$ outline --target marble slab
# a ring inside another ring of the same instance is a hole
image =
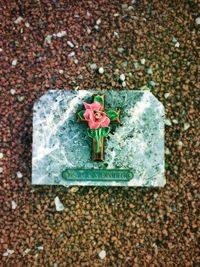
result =
[[[118,90],[80,90],[76,91],[62,90],[50,90],[34,104],[33,113],[33,136],[32,159],[32,185],[80,185],[103,186],[132,186],[161,187],[165,185],[164,168],[164,106],[148,91]],[[105,106],[106,109],[118,107],[122,110],[120,126],[115,126],[105,141],[105,160],[102,162],[96,162],[92,161],[91,152],[92,148],[91,141],[87,134],[87,125],[76,122],[76,113],[83,109],[83,101],[91,103],[93,94],[104,94],[106,99]]]

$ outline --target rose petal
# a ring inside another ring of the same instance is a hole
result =
[[[105,115],[105,120],[104,121],[100,123],[101,127],[103,128],[107,127],[110,123],[110,119],[106,116]]]
[[[83,102],[84,105],[86,109],[91,109],[91,104],[89,104],[85,102]]]
[[[107,117],[105,113],[100,114],[102,115],[101,118],[98,119],[99,122],[102,123],[106,120]]]
[[[99,102],[95,102],[90,105],[90,106],[92,110],[100,111],[102,107],[102,106]]]
[[[90,120],[95,122],[96,121],[94,111],[91,110],[90,116]]]
[[[100,124],[101,123],[97,122],[90,120],[88,123],[88,124],[91,129],[95,129],[99,128]]]
[[[89,109],[86,109],[85,113],[84,111],[84,116],[85,120],[89,121],[91,117],[91,113],[93,113],[93,111]]]

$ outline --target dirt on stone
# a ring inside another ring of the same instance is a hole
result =
[[[199,162],[199,93],[198,66],[199,60],[198,37],[200,29],[199,6],[198,1],[188,0],[149,1],[92,0],[78,1],[62,0],[58,1],[42,0],[35,1],[15,0],[1,0],[0,7],[0,157],[0,267],[22,267],[37,266],[41,267],[84,266],[94,267],[111,266],[129,267],[158,266],[199,266],[200,262],[198,246],[199,226],[197,201],[199,188],[197,171]],[[35,101],[48,90],[53,89],[111,89],[150,90],[164,104],[166,113],[166,158],[165,173],[167,182],[164,188],[74,187],[76,188],[41,186],[31,186],[32,107]],[[54,200],[57,196],[65,208],[57,212]]]

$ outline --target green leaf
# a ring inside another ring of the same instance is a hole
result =
[[[110,132],[111,128],[109,127],[104,127],[106,128],[101,128],[101,136],[104,137],[108,136],[108,135]]]
[[[79,116],[81,120],[85,120],[84,116],[85,110],[80,110],[82,111],[78,112],[78,116]]]
[[[98,95],[94,97],[94,102],[99,102],[100,104],[104,105],[104,100],[102,96]]]
[[[92,138],[96,138],[97,134],[97,130],[92,129],[88,128],[87,130],[88,136]]]
[[[115,120],[118,118],[119,118],[119,114],[115,111],[114,110],[110,110],[106,112],[106,114],[112,122],[112,120]]]

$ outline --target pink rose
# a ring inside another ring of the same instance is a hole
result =
[[[88,120],[88,126],[92,129],[97,129],[100,127],[104,128],[108,126],[110,124],[110,120],[107,116],[105,112],[101,111],[103,107],[99,102],[95,102],[91,104],[85,103],[85,102],[83,103],[86,109],[85,114],[84,112],[84,117],[87,122]]]

